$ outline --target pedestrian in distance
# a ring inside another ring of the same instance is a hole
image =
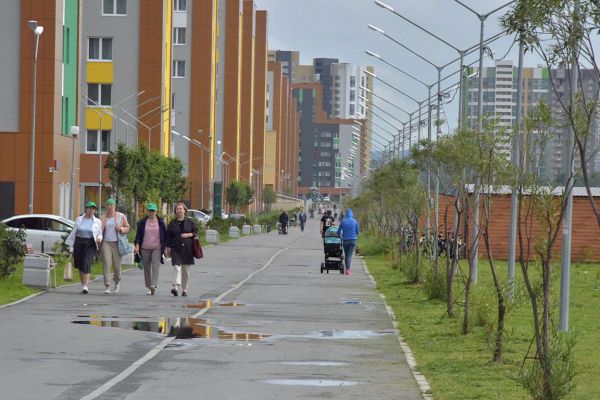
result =
[[[103,239],[101,247],[101,253],[103,260],[103,274],[105,289],[104,294],[110,294],[110,270],[112,265],[113,271],[113,293],[118,293],[120,289],[121,273],[121,263],[122,257],[119,251],[118,234],[125,234],[129,232],[130,228],[126,216],[122,213],[116,211],[116,201],[110,197],[105,204],[106,208],[106,212],[100,216],[103,229]]]
[[[148,290],[146,295],[154,295],[158,284],[160,264],[164,264],[163,255],[165,251],[166,237],[166,233],[167,229],[164,220],[157,215],[157,205],[154,203],[149,203],[146,208],[149,214],[138,223],[134,246],[134,251],[142,258],[145,286]]]
[[[93,201],[88,201],[85,206],[85,213],[77,218],[73,229],[65,241],[73,258],[75,267],[79,270],[80,279],[82,287],[81,294],[88,294],[88,287],[92,264],[100,248],[102,241],[102,224],[99,218],[94,215],[97,207]]]
[[[345,261],[345,275],[351,275],[351,268],[352,256],[356,247],[356,243],[359,233],[359,226],[357,221],[353,217],[353,213],[351,208],[347,208],[345,214],[345,215],[338,228],[338,233],[341,238],[344,251]]]
[[[288,225],[289,217],[285,210],[280,214],[279,219],[279,221],[281,229],[281,234],[287,234],[287,229]]]
[[[306,214],[304,210],[302,210],[299,215],[299,220],[302,233],[304,230],[305,224],[307,220],[307,218]]]
[[[176,218],[171,221],[167,227],[166,234],[166,240],[165,255],[171,257],[173,267],[172,284],[171,292],[174,296],[178,296],[180,286],[182,290],[182,296],[187,296],[188,292],[189,275],[191,265],[194,265],[193,248],[193,238],[197,233],[197,229],[196,225],[192,219],[186,216],[187,208],[184,203],[177,203],[175,207]]]
[[[332,218],[332,214],[331,210],[327,210],[323,216],[320,221],[320,232],[323,239],[328,228],[335,225],[335,221],[333,217]]]

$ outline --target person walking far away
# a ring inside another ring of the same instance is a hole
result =
[[[281,227],[281,233],[283,234],[287,234],[287,229],[288,225],[289,217],[285,210],[280,214],[279,219],[279,220]]]
[[[304,227],[307,219],[306,214],[304,210],[302,210],[299,215],[299,221],[302,233],[304,231]]]
[[[324,239],[325,235],[325,233],[329,227],[334,225],[335,223],[331,210],[327,210],[323,216],[320,221],[320,232],[323,239]]]
[[[110,198],[106,201],[106,212],[100,218],[103,229],[103,239],[101,247],[101,252],[103,260],[103,273],[105,289],[104,294],[110,294],[110,269],[112,263],[113,271],[113,280],[114,284],[113,293],[118,293],[120,289],[121,273],[121,261],[122,257],[119,251],[118,239],[117,235],[129,233],[130,228],[126,216],[116,210],[116,203],[114,199]]]
[[[342,243],[344,251],[345,261],[345,275],[351,275],[351,266],[352,256],[356,247],[356,243],[359,233],[359,226],[357,221],[353,217],[353,213],[351,208],[347,208],[345,214],[345,215],[338,228],[338,233],[342,239]]]
[[[138,224],[134,245],[134,251],[139,254],[142,260],[144,272],[145,286],[148,290],[147,295],[154,295],[158,284],[160,264],[164,264],[163,254],[165,250],[166,236],[166,226],[164,220],[156,215],[158,206],[154,203],[149,203],[146,208],[148,212],[147,216],[141,220]]]
[[[65,242],[69,247],[69,251],[73,257],[75,266],[79,271],[80,279],[82,287],[82,294],[88,294],[88,286],[92,264],[99,249],[102,242],[102,225],[100,219],[95,217],[96,205],[93,201],[88,201],[85,206],[85,213],[77,218],[73,229],[67,238]]]
[[[178,287],[181,286],[182,290],[182,296],[187,296],[190,268],[194,264],[193,249],[193,238],[197,233],[197,229],[196,225],[192,219],[186,216],[187,208],[184,203],[177,203],[175,209],[176,219],[172,220],[167,227],[166,236],[166,245],[165,250],[166,256],[170,255],[173,267],[172,284],[171,292],[174,296],[178,296]]]

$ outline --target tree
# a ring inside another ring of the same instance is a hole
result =
[[[263,194],[263,202],[268,213],[271,211],[271,207],[276,201],[276,193],[270,185],[266,185],[264,189]]]
[[[8,228],[6,224],[0,222],[0,279],[6,278],[16,271],[16,267],[23,259],[25,252],[24,245],[25,247],[26,233],[24,229],[20,229],[16,231]]]
[[[247,205],[251,202],[253,194],[252,190],[247,182],[237,181],[232,181],[226,189],[226,200],[229,205],[237,212],[239,212],[241,208]]]

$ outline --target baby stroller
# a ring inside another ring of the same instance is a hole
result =
[[[321,263],[321,274],[325,269],[328,274],[330,269],[335,270],[339,270],[340,274],[344,274],[344,265],[343,261],[344,259],[342,241],[337,232],[337,227],[334,226],[327,229],[324,239],[324,247],[325,259],[323,263]]]

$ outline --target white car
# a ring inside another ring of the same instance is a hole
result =
[[[23,227],[26,231],[26,243],[32,246],[33,252],[39,252],[52,253],[55,243],[61,243],[64,235],[68,235],[75,225],[74,221],[60,216],[47,214],[28,214],[10,217],[2,221],[10,228],[16,230]]]
[[[188,217],[196,218],[197,219],[204,225],[206,225],[212,218],[213,217],[199,210],[193,209],[188,209],[187,214]]]

